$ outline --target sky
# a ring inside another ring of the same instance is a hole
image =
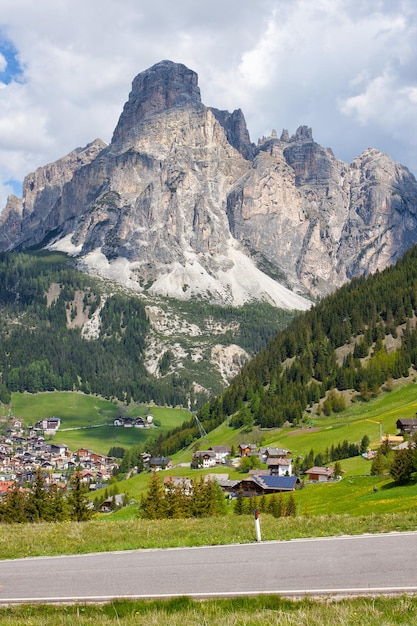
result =
[[[292,135],[301,124],[311,127],[315,141],[332,149],[337,158],[349,163],[369,146],[379,149],[407,167],[417,176],[417,1],[411,0],[146,0],[0,0],[0,212],[10,192],[20,196],[23,178],[38,167],[53,161],[99,137],[109,142],[136,75],[164,59],[182,63],[198,73],[202,100],[205,105],[228,110],[243,109],[252,142],[276,129],[279,134],[285,127]]]

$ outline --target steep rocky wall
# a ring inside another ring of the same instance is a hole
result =
[[[349,165],[337,159],[331,150],[315,143],[311,129],[302,125],[292,137],[285,130],[279,139],[275,132],[252,145],[242,111],[222,111],[202,105],[197,74],[183,65],[164,60],[137,76],[108,147],[100,139],[25,177],[22,200],[12,196],[0,218],[0,249],[24,249],[47,242],[82,258],[89,271],[99,271],[141,289],[148,288],[159,294],[185,298],[199,296],[224,303],[239,304],[253,297],[296,308],[309,305],[304,301],[291,298],[282,285],[307,296],[322,297],[354,276],[382,270],[417,241],[417,182],[408,170],[375,149],[368,149]]]

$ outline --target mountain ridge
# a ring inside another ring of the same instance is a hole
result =
[[[118,280],[141,294],[160,295],[180,299],[200,298],[226,305],[238,305],[256,299],[289,309],[306,310],[313,300],[330,293],[355,276],[369,274],[394,263],[417,239],[417,184],[411,172],[372,147],[348,165],[335,158],[332,150],[315,143],[310,127],[301,125],[292,137],[285,129],[279,139],[275,131],[252,144],[241,109],[229,113],[202,104],[197,74],[184,65],[164,60],[136,76],[109,146],[98,139],[25,177],[22,200],[12,196],[0,217],[0,250],[25,250],[38,245],[64,251],[78,258],[84,270]]]

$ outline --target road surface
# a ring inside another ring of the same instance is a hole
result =
[[[115,598],[159,598],[183,595],[198,598],[220,597],[257,594],[279,594],[284,596],[417,593],[417,532],[384,534],[268,542],[195,548],[142,550],[58,557],[42,557],[0,561],[0,604],[19,602],[105,602]]]

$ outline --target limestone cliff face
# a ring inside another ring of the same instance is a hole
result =
[[[228,214],[231,231],[249,250],[255,250],[260,257],[284,277],[288,285],[318,297],[330,292],[354,276],[365,275],[384,268],[395,261],[410,246],[417,241],[417,184],[412,174],[404,167],[392,161],[389,156],[370,148],[348,165],[335,158],[331,150],[323,148],[314,142],[310,129],[302,126],[292,138],[285,131],[280,139],[272,137],[260,143],[252,168],[245,179],[240,180],[228,196]]]
[[[63,225],[85,207],[85,199],[80,206],[76,202],[68,203],[63,203],[63,196],[66,192],[66,186],[78,172],[84,172],[76,179],[81,181],[85,178],[86,166],[96,159],[98,155],[106,145],[103,141],[97,139],[85,147],[76,149],[71,153],[55,162],[39,168],[34,172],[25,177],[23,185],[23,199],[18,199],[13,196],[9,199],[5,209],[0,216],[0,246],[2,250],[13,249],[24,249],[38,244],[53,231],[61,229]],[[94,183],[91,179],[86,181],[83,187],[79,185],[78,193],[87,197],[93,193]]]
[[[239,304],[256,297],[287,308],[307,308],[308,302],[294,292],[318,298],[338,287],[353,276],[383,269],[417,241],[417,183],[408,170],[376,150],[369,149],[348,165],[336,159],[331,150],[315,144],[310,128],[301,126],[291,138],[285,130],[279,139],[275,134],[252,145],[242,111],[222,111],[202,105],[196,73],[180,64],[163,61],[135,77],[131,92],[108,147],[100,139],[25,177],[22,199],[11,197],[0,218],[0,249],[23,249],[45,243],[79,257],[88,271],[101,273],[138,290],[183,299],[198,295],[220,303]]]
[[[23,200],[13,195],[8,197],[6,206],[4,210],[0,215],[0,250],[6,250],[11,249],[19,238],[21,234],[23,204]]]

